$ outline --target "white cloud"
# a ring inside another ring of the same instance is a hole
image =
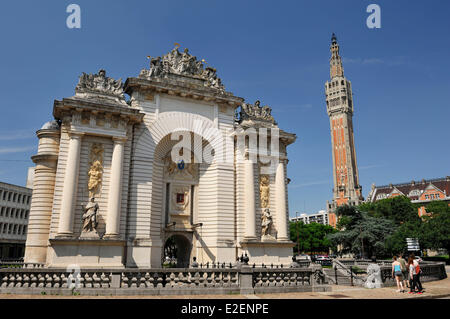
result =
[[[384,167],[387,165],[383,164],[375,164],[371,165],[359,166],[359,170],[366,170],[374,168]]]
[[[322,181],[315,181],[299,184],[297,184],[289,185],[290,188],[299,188],[304,187],[318,185],[322,185],[329,184],[332,182],[329,180],[324,180]]]
[[[29,146],[25,147],[0,147],[0,154],[5,154],[16,153],[25,152],[33,150],[37,149],[36,148],[35,146]]]
[[[0,141],[9,141],[13,140],[26,139],[33,138],[36,136],[35,133],[28,131],[15,131],[17,132],[0,133]]]
[[[407,63],[406,57],[402,56],[397,56],[399,57],[394,57],[387,60],[382,59],[378,58],[348,58],[344,57],[343,60],[343,64],[347,64],[371,65],[382,64],[389,66],[395,66],[408,64]]]

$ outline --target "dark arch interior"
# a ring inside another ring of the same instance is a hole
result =
[[[192,248],[191,242],[183,235],[171,235],[166,241],[164,247],[164,252],[163,263],[168,256],[171,260],[176,260],[176,268],[185,268],[189,267],[191,250]]]

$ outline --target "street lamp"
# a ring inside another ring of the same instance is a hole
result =
[[[296,223],[297,239],[297,254],[300,255],[300,250],[299,237],[298,222],[298,213],[300,213],[296,211]]]

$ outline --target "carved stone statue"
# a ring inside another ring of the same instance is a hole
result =
[[[103,173],[103,148],[102,144],[93,144],[91,149],[90,158],[91,159],[90,166],[88,173],[89,178],[88,182],[89,196],[92,197],[100,193],[101,186]]]
[[[273,238],[270,234],[273,222],[272,217],[270,213],[270,209],[269,208],[265,208],[261,217],[262,223],[262,235],[263,239],[271,239]]]
[[[268,105],[261,107],[259,99],[253,105],[248,103],[243,103],[241,108],[240,119],[241,122],[246,121],[257,122],[264,123],[272,125],[276,125],[277,124],[271,114],[272,110]]]
[[[370,289],[377,288],[381,288],[382,286],[381,270],[379,265],[374,263],[375,264],[370,264],[367,268],[367,275],[368,275],[365,283],[364,284],[365,287]]]
[[[225,89],[220,78],[217,78],[216,69],[209,67],[204,68],[204,60],[197,60],[197,57],[190,54],[186,47],[182,53],[179,52],[179,46],[177,43],[172,51],[161,57],[151,59],[150,66],[150,70],[145,70],[141,71],[140,76],[150,78],[160,78],[165,77],[168,73],[189,76],[204,80],[204,86],[210,87],[218,90],[224,92]]]
[[[76,94],[84,96],[89,98],[110,96],[121,102],[125,103],[125,100],[123,88],[123,84],[121,79],[117,80],[110,78],[106,77],[106,71],[102,69],[96,74],[87,74],[83,72],[75,89]]]
[[[99,207],[99,205],[95,202],[95,198],[91,196],[90,202],[86,205],[84,209],[84,213],[82,217],[83,219],[83,224],[81,237],[98,237],[97,228],[98,225],[97,214]]]
[[[266,175],[261,175],[260,180],[260,191],[261,207],[263,208],[267,208],[269,207],[270,195],[270,188],[269,177]]]

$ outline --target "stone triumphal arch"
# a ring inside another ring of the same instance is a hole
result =
[[[75,264],[84,267],[136,267],[141,268],[160,267],[169,251],[176,251],[177,265],[185,267],[196,257],[199,263],[214,262],[232,263],[243,253],[247,253],[254,263],[289,263],[293,245],[288,234],[287,178],[286,173],[287,156],[286,147],[295,141],[296,136],[279,128],[268,106],[261,106],[258,100],[253,105],[226,91],[214,68],[206,66],[186,49],[181,53],[177,47],[166,55],[151,59],[150,67],[141,71],[138,77],[130,77],[124,82],[107,77],[104,69],[95,74],[81,74],[74,96],[55,101],[53,111],[54,121],[45,124],[37,133],[39,140],[38,153],[32,158],[36,165],[25,257],[25,262],[40,263],[47,267],[64,267]]]

